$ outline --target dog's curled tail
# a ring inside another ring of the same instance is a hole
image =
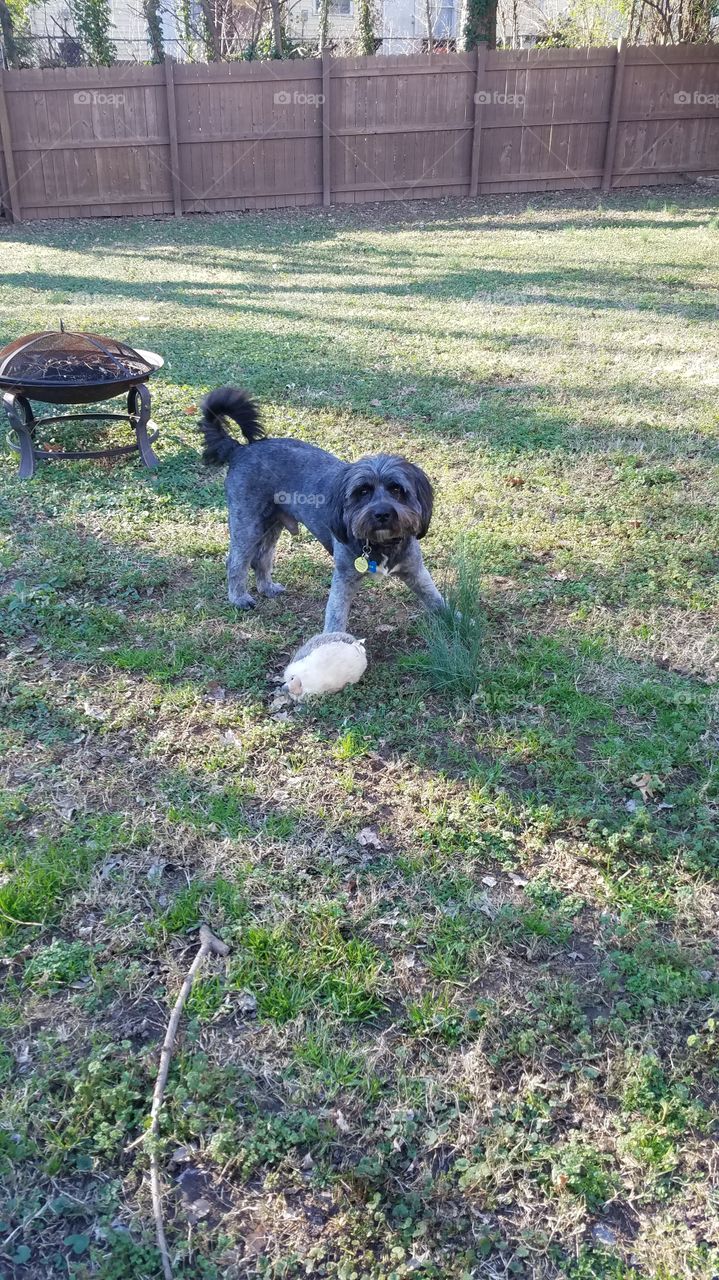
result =
[[[238,388],[226,386],[217,389],[208,394],[202,403],[202,418],[198,427],[204,437],[203,460],[208,465],[223,465],[227,463],[236,449],[242,446],[230,433],[225,420],[229,417],[236,422],[246,442],[251,444],[265,437],[265,432],[260,422],[258,405],[246,392]]]

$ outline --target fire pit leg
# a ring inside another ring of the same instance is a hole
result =
[[[147,429],[150,420],[151,402],[150,392],[145,384],[139,384],[129,389],[128,395],[128,414],[135,429],[139,451],[146,466],[150,469],[156,469],[159,465],[159,460],[152,449]]]
[[[29,400],[25,397],[7,392],[3,397],[3,404],[10,421],[12,430],[16,433],[20,452],[19,478],[28,479],[33,477],[35,469],[35,460],[33,440],[34,436],[35,422],[33,411]]]

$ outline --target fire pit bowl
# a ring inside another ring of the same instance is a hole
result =
[[[148,351],[138,351],[123,343],[93,334],[60,332],[34,333],[17,339],[0,351],[0,389],[11,426],[7,443],[20,454],[20,477],[29,479],[34,473],[36,459],[46,460],[113,457],[139,451],[146,466],[153,468],[160,464],[151,447],[158,434],[156,430],[149,436],[151,399],[146,380],[165,363],[160,356]],[[99,450],[48,450],[36,447],[37,430],[44,425],[71,420],[106,421],[126,421],[134,429],[136,440],[130,445]],[[30,401],[54,404],[88,404],[112,398],[127,393],[127,413],[82,413],[58,415],[36,419]]]

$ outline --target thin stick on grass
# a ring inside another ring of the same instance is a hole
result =
[[[45,928],[44,922],[26,921],[17,919],[0,908],[0,916],[11,923],[23,927],[30,927]]]
[[[26,1219],[17,1226],[4,1240],[0,1252],[5,1256],[10,1256],[6,1252],[8,1247],[12,1241],[49,1208],[52,1202],[48,1200],[37,1209]]]
[[[150,1139],[150,1181],[153,1215],[155,1220],[157,1241],[162,1260],[164,1280],[173,1280],[163,1221],[160,1172],[157,1150],[160,1114],[176,1035],[184,1005],[189,995],[195,978],[206,956],[211,953],[223,956],[229,955],[229,947],[214,935],[204,923],[200,928],[200,946],[180,990],[169,1020],[161,1052],[159,1069],[153,1095],[150,1126],[142,1140]]]

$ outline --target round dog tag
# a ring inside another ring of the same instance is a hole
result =
[[[355,559],[354,566],[357,572],[362,573],[366,573],[369,567],[369,563],[365,556],[361,555]]]

